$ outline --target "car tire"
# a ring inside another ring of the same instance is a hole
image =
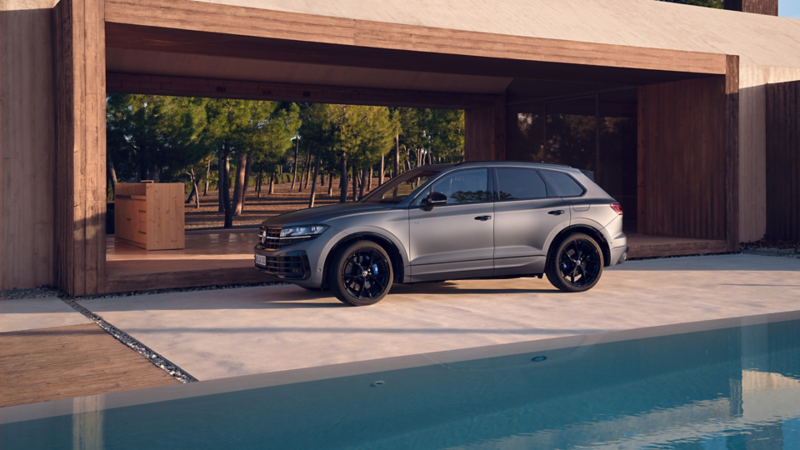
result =
[[[591,237],[582,233],[573,233],[560,241],[548,254],[545,270],[545,274],[552,285],[562,291],[569,292],[581,292],[586,291],[594,287],[602,276],[604,264],[603,254],[597,242]]]
[[[361,240],[336,251],[332,258],[327,277],[329,289],[343,303],[354,306],[365,306],[375,304],[384,298],[391,288],[394,275],[390,257],[381,246],[371,241]]]

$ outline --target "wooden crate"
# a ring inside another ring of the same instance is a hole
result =
[[[115,238],[120,241],[149,250],[160,250],[181,249],[185,248],[184,187],[183,183],[118,183],[115,189],[116,194],[115,209]]]

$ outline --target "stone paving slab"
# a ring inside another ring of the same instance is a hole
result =
[[[311,292],[289,285],[84,300],[80,303],[201,380],[213,379],[391,357],[602,332],[800,310],[800,260],[740,254],[633,261],[606,271],[600,283],[587,293],[569,294],[558,292],[545,279],[479,280],[395,286],[388,297],[374,306],[358,308],[345,306],[327,293]]]
[[[45,298],[36,298],[13,300],[0,300],[0,332],[7,332],[56,327],[92,323],[90,320],[56,297],[49,297]]]

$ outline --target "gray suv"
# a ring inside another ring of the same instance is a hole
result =
[[[599,281],[604,267],[624,262],[627,256],[626,237],[622,230],[622,211],[619,204],[579,170],[558,165],[506,162],[476,162],[451,165],[429,165],[407,172],[384,184],[358,202],[326,206],[288,213],[263,221],[255,251],[255,266],[264,272],[305,288],[315,290],[327,288],[344,303],[356,306],[375,304],[388,293],[393,283],[413,283],[472,278],[504,278],[547,275],[548,280],[561,291],[578,292],[590,289]]]

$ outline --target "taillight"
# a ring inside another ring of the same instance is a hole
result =
[[[620,204],[618,203],[613,203],[609,205],[618,215],[622,215],[623,213],[623,211]]]

